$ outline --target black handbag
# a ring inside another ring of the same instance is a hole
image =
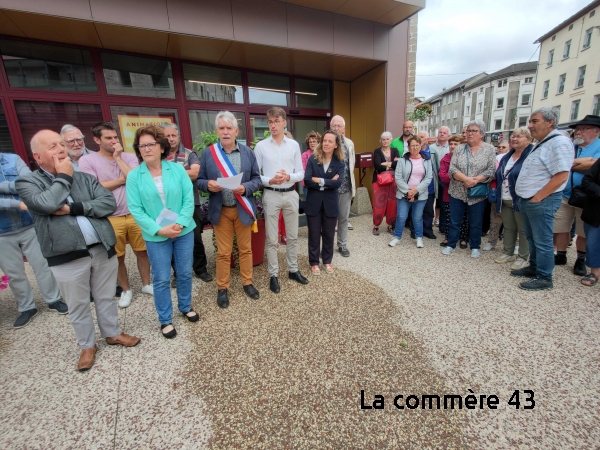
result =
[[[567,203],[571,206],[579,208],[584,208],[588,207],[589,201],[588,196],[581,186],[573,186],[573,171],[571,171],[570,180],[571,178],[571,188],[572,186],[571,194]]]

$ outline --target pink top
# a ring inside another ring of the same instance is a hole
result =
[[[417,159],[410,158],[412,165],[412,170],[411,175],[408,181],[408,186],[411,188],[416,188],[420,183],[423,179],[425,175],[425,172],[423,158],[415,158]]]
[[[301,158],[303,169],[306,170],[306,168],[308,160],[312,154],[312,152],[310,149],[310,148],[301,154]],[[302,179],[301,183],[304,187],[304,182]]]
[[[107,159],[92,151],[88,155],[82,156],[79,162],[79,168],[81,172],[89,174],[93,176],[101,183],[115,180],[121,177],[122,173],[116,161]],[[122,185],[111,191],[115,198],[117,207],[112,216],[123,216],[129,214],[126,196],[126,186]],[[121,156],[122,160],[132,169],[140,165],[135,154],[122,152]]]

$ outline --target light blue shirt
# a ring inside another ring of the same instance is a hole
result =
[[[87,217],[77,215],[79,216],[75,216],[80,229],[84,238],[86,245],[91,246],[89,245],[97,244],[102,242],[100,237],[95,229]],[[42,169],[51,180],[55,180],[55,176],[48,172]],[[67,199],[69,203],[74,203],[73,198],[69,195]]]
[[[576,154],[575,158],[590,157],[597,159],[600,158],[600,140],[598,138],[586,147],[576,146]],[[580,186],[583,178],[585,174],[584,173],[572,171],[570,175],[566,186],[563,192],[563,197],[570,198],[572,189],[571,182],[571,177],[573,178],[573,182],[574,186]]]
[[[71,157],[69,157],[74,168],[74,170],[80,172],[78,162],[74,161]],[[89,154],[89,152],[85,146],[82,154],[80,158],[84,156]]]
[[[559,135],[535,147],[524,162],[518,177],[515,189],[518,196],[524,199],[529,199],[536,195],[551,179],[556,174],[562,172],[569,172],[572,166],[574,158],[574,150],[572,141],[558,132],[557,130],[553,130],[543,141],[555,135]],[[559,192],[563,191],[567,183],[566,181],[554,191]]]

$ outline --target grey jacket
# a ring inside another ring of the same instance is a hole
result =
[[[401,200],[408,193],[409,189],[408,182],[412,172],[412,163],[410,160],[410,152],[405,152],[403,156],[398,160],[395,172],[396,192],[396,197]],[[428,197],[428,188],[433,178],[433,168],[431,158],[423,152],[420,153],[423,159],[425,175],[417,187],[418,193],[418,200],[426,200]]]
[[[116,242],[114,231],[107,218],[116,210],[116,202],[112,193],[106,189],[91,175],[74,171],[73,177],[60,173],[52,180],[43,170],[38,170],[18,179],[15,184],[18,193],[34,218],[36,231],[43,255],[48,261],[49,266],[54,266],[90,255],[76,218],[78,215],[87,217],[99,236],[110,257],[115,254],[114,246]],[[53,213],[68,203],[67,196],[72,197],[74,203],[70,203],[71,215],[54,215]]]

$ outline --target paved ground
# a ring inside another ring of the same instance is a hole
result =
[[[143,337],[142,345],[131,349],[109,347],[101,340],[95,368],[83,374],[74,371],[79,353],[67,317],[51,313],[38,301],[41,312],[26,329],[12,330],[16,309],[10,291],[0,292],[0,448],[62,449],[189,448],[596,448],[600,447],[599,389],[600,385],[599,288],[584,288],[565,266],[556,268],[554,291],[530,294],[517,288],[518,280],[508,276],[508,267],[495,264],[496,250],[472,261],[466,249],[446,258],[440,254],[439,241],[426,240],[424,249],[416,249],[407,234],[397,248],[387,248],[389,235],[371,236],[370,216],[352,218],[355,229],[350,232],[350,259],[335,255],[336,274],[310,278],[312,283],[305,288],[281,277],[283,291],[277,296],[269,292],[265,264],[255,269],[255,284],[262,294],[259,302],[244,298],[235,270],[230,309],[222,311],[215,304],[216,285],[194,281],[194,306],[203,319],[197,324],[186,323],[179,314],[173,319],[180,335],[171,342],[160,336],[151,297],[137,294],[131,307],[119,313],[124,331]],[[469,388],[476,395],[498,395],[498,410],[431,411],[423,408],[398,410],[391,404],[395,395],[449,394],[470,395]],[[377,393],[385,397],[385,410],[360,410],[360,390],[369,404]],[[522,410],[526,388],[535,392],[535,409]],[[521,389],[521,408],[517,410],[506,403],[515,389]],[[300,252],[306,254],[306,228],[301,229]],[[205,234],[210,264],[214,264],[209,232]],[[308,263],[302,255],[301,268],[308,275]],[[140,289],[139,276],[133,274],[134,288]],[[282,276],[286,267],[281,253]]]

